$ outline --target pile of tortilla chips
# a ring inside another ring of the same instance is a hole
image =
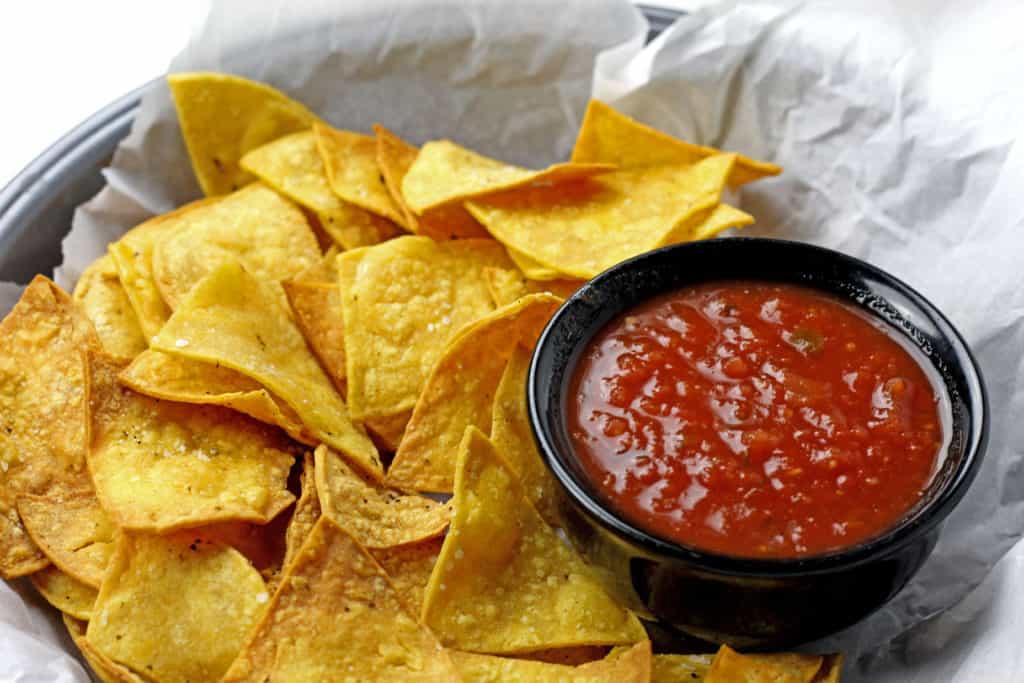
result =
[[[560,494],[533,445],[523,400],[531,350],[547,320],[583,280],[625,258],[664,244],[707,237],[753,219],[720,201],[721,190],[779,172],[777,167],[672,139],[593,101],[570,161],[537,171],[511,166],[442,140],[416,148],[378,126],[372,135],[333,128],[271,87],[219,74],[179,74],[169,79],[193,166],[206,198],[145,222],[125,234],[83,274],[72,296],[38,276],[0,327],[0,575],[25,578],[63,614],[70,636],[103,681],[740,681],[837,681],[839,658],[801,655],[742,655],[724,647],[715,655],[656,655],[638,618],[614,600],[560,533]]]

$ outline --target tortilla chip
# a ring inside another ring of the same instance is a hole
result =
[[[613,681],[617,683],[648,683],[651,679],[651,647],[649,641],[643,641],[623,652],[610,653],[605,659],[576,666],[455,651],[451,654],[466,683],[601,683]]]
[[[526,295],[542,293],[549,293],[565,300],[584,284],[584,281],[563,279],[547,280],[535,280],[524,277],[522,273],[508,269],[490,268],[485,271],[485,276],[490,294],[495,305],[499,307],[507,305]]]
[[[55,567],[49,566],[29,576],[29,580],[41,595],[53,606],[62,612],[78,619],[87,620],[92,619],[92,611],[97,595],[97,590],[93,587],[80,582],[64,573]]]
[[[387,548],[370,550],[370,553],[386,572],[401,600],[411,614],[419,614],[422,607],[425,591],[445,539],[441,536],[411,544]]]
[[[90,480],[87,486],[70,489],[53,489],[42,495],[21,495],[17,501],[17,510],[28,535],[51,562],[65,574],[79,582],[98,589],[105,573],[113,547],[116,528],[100,505]]]
[[[686,655],[667,655],[659,654],[653,656],[651,683],[698,683],[704,679],[708,672],[714,657],[708,654]]]
[[[430,236],[438,240],[462,238],[488,237],[486,231],[461,205],[453,205],[426,212],[421,216],[417,216],[406,203],[401,190],[403,180],[419,154],[419,149],[407,143],[380,125],[374,125],[377,142],[377,163],[387,189],[395,203],[399,206],[405,219],[404,224],[411,232]]]
[[[310,452],[303,455],[303,462],[300,483],[301,491],[285,533],[285,553],[281,568],[288,570],[303,544],[322,514],[322,510],[316,488],[314,457]]]
[[[356,681],[460,681],[453,664],[430,631],[409,616],[394,588],[372,557],[352,538],[326,516],[317,523],[293,564],[288,568],[268,610],[224,679],[225,683],[241,681],[325,681],[345,679]]]
[[[689,166],[653,166],[620,171],[577,182],[518,190],[467,202],[467,209],[503,244],[568,277],[587,279],[624,260],[659,246],[682,223],[717,204],[726,177],[735,160],[735,155],[716,155]]]
[[[111,256],[106,254],[91,264],[80,277],[73,294],[73,299],[93,324],[104,350],[114,357],[131,358],[148,347],[137,316],[125,289],[120,282],[118,272]]]
[[[563,496],[561,491],[537,450],[526,407],[527,377],[532,353],[530,349],[518,346],[509,360],[494,397],[491,427],[491,440],[496,450],[508,463],[517,474],[529,500],[548,523],[557,526],[561,523],[559,506]]]
[[[455,510],[451,526],[428,586],[421,617],[446,646],[494,655],[585,645],[631,644],[647,639],[638,619],[610,598],[581,559],[551,529],[529,503],[516,476],[479,429],[469,427],[460,446],[454,496]]]
[[[608,105],[596,100],[591,100],[586,111],[571,159],[578,163],[610,163],[624,169],[655,165],[694,164],[708,157],[723,153],[716,149],[688,143],[643,124],[615,110]],[[778,174],[783,170],[777,165],[738,156],[735,167],[729,172],[728,183],[732,188],[761,178]]]
[[[733,650],[726,645],[722,645],[715,657],[704,679],[704,683],[762,683],[768,681],[772,683],[811,683],[822,668],[823,660],[822,656],[789,653],[779,654],[741,654]]]
[[[23,292],[20,300],[0,324],[0,575],[9,578],[29,574],[46,566],[47,560],[25,532],[16,510],[16,497],[26,494],[44,494],[59,487],[87,485],[86,453],[88,445],[88,370],[85,354],[87,348],[99,348],[99,340],[89,321],[77,310],[70,297],[47,278],[37,275]]]
[[[290,281],[282,283],[297,326],[314,355],[341,395],[346,394],[344,335],[340,290],[336,281],[330,284]]]
[[[351,459],[354,464],[378,479],[383,477],[383,469],[375,447],[363,429],[351,423],[344,402],[309,350],[304,339],[283,308],[272,285],[251,275],[237,262],[228,262],[220,266],[196,286],[161,331],[152,341],[153,348],[164,352],[231,368],[255,380],[290,406],[313,435]]]
[[[447,346],[430,374],[387,475],[387,483],[404,489],[447,493],[452,491],[458,446],[468,426],[472,425],[486,433],[490,432],[494,397],[508,360],[521,340],[534,339],[562,301],[548,293],[524,297],[464,327]]]
[[[320,443],[305,427],[296,413],[285,403],[248,377],[229,368],[177,356],[154,350],[147,350],[135,358],[119,375],[120,383],[140,393],[154,398],[184,403],[223,406],[250,416],[262,422],[280,427],[296,440],[309,445]]]
[[[843,666],[843,658],[842,654],[831,654],[824,656],[824,660],[821,669],[814,680],[814,683],[839,683]]]
[[[92,444],[88,462],[102,506],[120,527],[161,532],[225,521],[268,522],[295,499],[285,488],[293,458],[292,445],[280,432],[229,409],[156,400],[119,385],[116,378],[123,366],[112,359],[92,356]]]
[[[225,672],[241,648],[249,631],[263,614],[269,598],[261,576],[239,552],[216,542],[204,541],[197,544],[192,534],[184,533],[165,536],[125,533],[120,538],[107,575],[100,590],[85,637],[101,652],[115,662],[156,681],[217,681]]]
[[[393,223],[358,206],[340,199],[331,188],[323,161],[317,148],[315,137],[311,129],[285,137],[252,151],[242,159],[242,166],[284,195],[315,213],[322,228],[335,243],[346,249],[376,244],[401,234],[401,229]]]
[[[451,516],[451,507],[419,495],[406,495],[380,486],[360,475],[346,464],[344,460],[325,446],[320,446],[315,452],[315,466],[317,490],[324,516],[330,517],[367,549],[386,548],[420,541],[441,535],[447,527]]]
[[[339,252],[337,245],[332,245],[326,252],[323,257],[318,263],[303,271],[290,280],[289,282],[296,282],[306,284],[318,284],[337,285],[338,279],[337,260],[337,256]]]
[[[592,176],[614,170],[614,166],[607,164],[584,164],[562,163],[537,171],[511,165],[480,155],[447,139],[425,143],[402,181],[401,191],[407,205],[417,214],[448,205],[459,205],[472,198],[503,191],[535,185],[551,185]]]
[[[72,640],[95,675],[104,683],[146,683],[144,680],[126,668],[112,661],[97,650],[85,637],[87,624],[67,614],[63,614],[63,621]]]
[[[339,130],[323,124],[315,124],[313,129],[318,149],[324,164],[330,185],[336,195],[344,201],[353,204],[404,227],[405,220],[401,210],[391,197],[377,164],[377,141],[374,137],[343,130]]]
[[[277,281],[290,278],[317,263],[322,256],[315,236],[301,211],[287,200],[262,184],[255,183],[229,195],[205,203],[166,221],[166,233],[157,243],[152,256],[152,267],[155,281],[164,299],[173,311],[194,285],[223,262],[239,260],[256,277]]]
[[[730,228],[738,228],[752,224],[754,220],[753,216],[727,204],[719,204],[704,215],[698,216],[677,226],[665,239],[661,246],[683,242],[709,239]]]
[[[349,407],[355,420],[395,416],[413,408],[429,373],[447,343],[461,327],[491,312],[493,308],[483,269],[490,267],[507,268],[511,266],[501,245],[491,240],[461,240],[439,243],[427,237],[406,236],[369,248],[343,253],[338,258],[344,325]]]
[[[303,106],[272,87],[235,76],[217,73],[179,73],[169,75],[167,79],[175,104],[184,139],[196,178],[204,194],[209,196],[226,194],[237,190],[253,180],[252,176],[240,167],[239,161],[248,151],[287,134],[308,129],[318,118]]]
[[[408,423],[412,414],[412,409],[397,414],[383,417],[369,417],[365,419],[364,424],[371,434],[375,437],[375,441],[381,444],[383,448],[392,452],[396,451],[403,437]]]
[[[528,255],[514,248],[506,247],[508,251],[510,259],[514,262],[517,267],[527,278],[540,281],[555,280],[562,278],[562,274],[556,270],[539,263]]]

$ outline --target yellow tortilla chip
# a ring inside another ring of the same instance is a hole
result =
[[[386,548],[420,541],[441,535],[447,527],[451,516],[451,506],[419,495],[406,495],[380,486],[360,475],[346,464],[344,460],[325,446],[320,446],[315,452],[315,465],[317,492],[324,516],[330,517],[366,548]]]
[[[97,589],[85,584],[67,575],[55,567],[49,566],[29,576],[29,580],[41,595],[53,606],[62,612],[78,619],[87,620],[92,619],[92,611],[97,595]]]
[[[146,683],[144,680],[126,668],[112,661],[97,650],[85,637],[87,622],[79,620],[67,614],[63,614],[63,621],[72,640],[95,675],[104,683]]]
[[[196,286],[152,342],[153,348],[164,352],[231,368],[255,380],[290,406],[313,435],[351,459],[354,464],[372,476],[382,478],[383,470],[376,448],[363,430],[352,423],[343,400],[307,347],[304,339],[283,308],[272,285],[251,275],[237,262],[228,262],[216,269]]]
[[[429,630],[410,617],[386,575],[368,553],[352,538],[326,516],[317,523],[293,564],[287,570],[265,616],[251,635],[250,640],[223,679],[225,683],[244,681],[386,681],[456,682],[460,679],[449,657]]]
[[[492,404],[507,361],[521,340],[534,339],[562,301],[550,294],[537,294],[524,297],[464,327],[447,346],[428,378],[387,475],[387,483],[404,489],[447,493],[453,490],[457,450],[467,427],[472,425],[486,433],[491,431]]]
[[[43,494],[61,487],[74,488],[89,482],[85,458],[88,445],[88,371],[85,355],[87,348],[99,348],[99,340],[89,321],[77,310],[70,297],[47,278],[37,275],[24,291],[20,300],[0,324],[0,576],[11,578],[31,573],[47,565],[47,560],[25,532],[16,510],[16,497],[26,494]]]
[[[312,131],[308,130],[288,136],[252,151],[242,159],[242,166],[282,194],[316,214],[322,228],[335,243],[346,249],[376,244],[401,234],[401,229],[390,221],[338,197],[332,189]]]
[[[296,323],[311,350],[341,395],[346,393],[344,335],[340,290],[337,282],[326,284],[310,282],[287,281],[282,283]]]
[[[66,575],[93,588],[99,588],[112,551],[116,528],[100,505],[91,482],[85,481],[89,485],[71,489],[60,488],[48,491],[45,495],[21,495],[17,501],[18,513],[29,536],[50,561]]]
[[[343,130],[339,130],[323,124],[315,124],[313,129],[318,149],[324,164],[331,188],[342,200],[360,207],[404,227],[404,216],[388,191],[377,164],[377,141],[374,137]]]
[[[646,635],[637,618],[610,598],[581,559],[551,529],[529,503],[516,475],[479,430],[470,426],[460,447],[454,494],[455,515],[427,589],[421,618],[447,646],[474,652],[505,654],[583,645],[629,644],[646,640]]]
[[[447,343],[461,327],[491,312],[493,308],[483,269],[490,267],[511,268],[502,245],[492,240],[461,240],[439,243],[424,236],[406,236],[373,247],[340,254],[338,258],[344,325],[349,407],[355,419],[391,417],[413,408],[429,373]]]
[[[411,614],[419,614],[422,607],[424,595],[432,572],[445,538],[439,537],[396,547],[370,550],[370,553],[386,572],[401,600]]]
[[[548,523],[554,525],[560,525],[559,505],[562,498],[561,491],[537,450],[527,414],[526,397],[527,376],[532,354],[530,349],[518,346],[509,360],[494,397],[491,427],[491,440],[496,450],[508,463],[517,474],[529,500]]]
[[[575,666],[547,662],[454,651],[452,657],[465,683],[601,683],[613,681],[617,683],[648,683],[651,679],[651,646],[649,641],[643,641],[623,652],[613,652],[604,659]]]
[[[111,256],[107,254],[98,259],[85,270],[75,287],[73,298],[93,324],[104,350],[114,357],[131,358],[148,348],[137,316],[125,289],[120,281],[117,269]]]
[[[285,553],[282,566],[285,571],[291,565],[302,545],[323,513],[316,487],[314,458],[312,454],[306,453],[303,458],[303,465],[300,480],[300,487],[301,491],[285,533]]]
[[[382,126],[374,125],[377,143],[377,164],[388,191],[405,218],[404,224],[411,232],[430,236],[437,240],[462,239],[488,236],[482,226],[460,205],[450,205],[426,212],[421,216],[417,216],[406,202],[401,189],[403,180],[419,154],[419,149],[409,144]]]
[[[578,163],[611,163],[624,169],[655,165],[694,164],[708,157],[723,153],[716,149],[688,143],[643,124],[617,111],[608,105],[597,100],[591,100],[586,111],[571,159]],[[728,183],[732,188],[761,178],[778,174],[783,170],[777,165],[738,156],[735,167],[729,172]]]
[[[716,155],[689,166],[652,166],[620,171],[573,183],[523,189],[470,201],[465,205],[496,239],[545,266],[569,277],[587,279],[615,264],[661,245],[678,225],[717,204],[726,177],[735,160],[735,155]]]
[[[714,656],[709,654],[685,655],[664,655],[660,654],[653,657],[651,683],[698,683],[704,679],[710,668]]]
[[[778,654],[741,654],[733,650],[726,645],[722,645],[715,657],[704,679],[705,683],[794,683],[810,683],[817,680],[816,676],[822,668],[823,657],[816,655],[807,655],[790,653]]]
[[[290,282],[297,282],[305,284],[323,284],[336,285],[338,281],[337,258],[339,251],[337,245],[332,245],[326,252],[321,260],[316,264],[296,275]]]
[[[205,203],[164,222],[166,233],[158,241],[152,255],[152,267],[155,281],[164,299],[173,311],[194,285],[221,263],[239,260],[255,277],[278,281],[290,278],[317,263],[322,256],[315,236],[301,211],[287,200],[262,184],[255,183],[229,195]]]
[[[507,246],[510,259],[514,262],[518,269],[529,279],[542,281],[559,279],[563,277],[561,273],[554,269],[543,265],[532,258],[528,255],[516,249]]]
[[[100,503],[120,527],[161,532],[225,521],[268,522],[292,502],[293,497],[285,487],[293,457],[292,446],[282,434],[239,413],[216,406],[201,406],[156,400],[119,385],[116,378],[123,366],[109,358],[92,356],[92,444],[88,461]]]
[[[830,655],[825,655],[821,670],[818,673],[814,683],[839,683],[843,666],[843,658],[842,654],[832,654]]]
[[[754,222],[753,216],[726,204],[719,204],[704,215],[698,216],[677,226],[665,239],[661,246],[682,242],[709,239],[727,229],[744,227]]]
[[[411,409],[397,414],[383,417],[367,417],[364,422],[365,426],[374,437],[376,442],[381,444],[384,449],[392,452],[396,451],[404,435],[407,424],[413,414]]]
[[[280,427],[296,440],[309,445],[315,445],[319,442],[305,427],[296,413],[288,405],[265,389],[256,381],[230,368],[148,349],[138,356],[121,372],[119,379],[122,384],[140,393],[154,398],[184,403],[223,406],[250,416],[262,422]]]
[[[558,279],[552,280],[534,280],[528,278],[516,270],[491,268],[484,271],[489,291],[496,306],[505,306],[526,295],[546,292],[554,295],[565,300],[585,283],[579,280]]]
[[[154,681],[217,681],[225,672],[241,648],[249,631],[261,617],[270,598],[260,575],[238,551],[215,542],[195,542],[193,535],[185,533],[162,536],[126,532],[122,534],[94,608],[94,616],[86,630],[86,639],[110,659]]]
[[[272,87],[235,76],[217,73],[180,73],[169,75],[167,79],[175,104],[184,139],[198,183],[206,196],[229,194],[252,181],[253,177],[239,166],[239,161],[248,151],[287,134],[308,129],[318,118],[303,106]]]
[[[480,155],[449,140],[426,142],[402,181],[401,191],[407,205],[418,214],[447,205],[458,205],[472,198],[518,188],[540,185],[547,186],[588,177],[615,170],[611,164],[588,164],[562,163],[537,171],[511,165]]]

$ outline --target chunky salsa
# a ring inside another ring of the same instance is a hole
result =
[[[568,407],[568,425],[575,452],[595,485],[621,514],[649,532],[685,544],[734,556],[789,557],[811,555],[854,544],[889,528],[918,500],[931,477],[943,439],[938,396],[926,374],[910,353],[865,315],[826,295],[799,286],[751,282],[725,282],[696,286],[651,300],[618,317],[604,328],[585,351],[576,370]]]

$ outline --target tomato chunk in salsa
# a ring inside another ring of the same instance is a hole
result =
[[[576,454],[594,484],[620,514],[656,536],[736,557],[800,557],[852,545],[888,529],[917,502],[932,475],[944,439],[937,392],[914,357],[866,315],[827,295],[800,286],[752,282],[717,282],[686,289],[648,301],[613,320],[592,341],[577,366],[567,408],[569,433]]]

